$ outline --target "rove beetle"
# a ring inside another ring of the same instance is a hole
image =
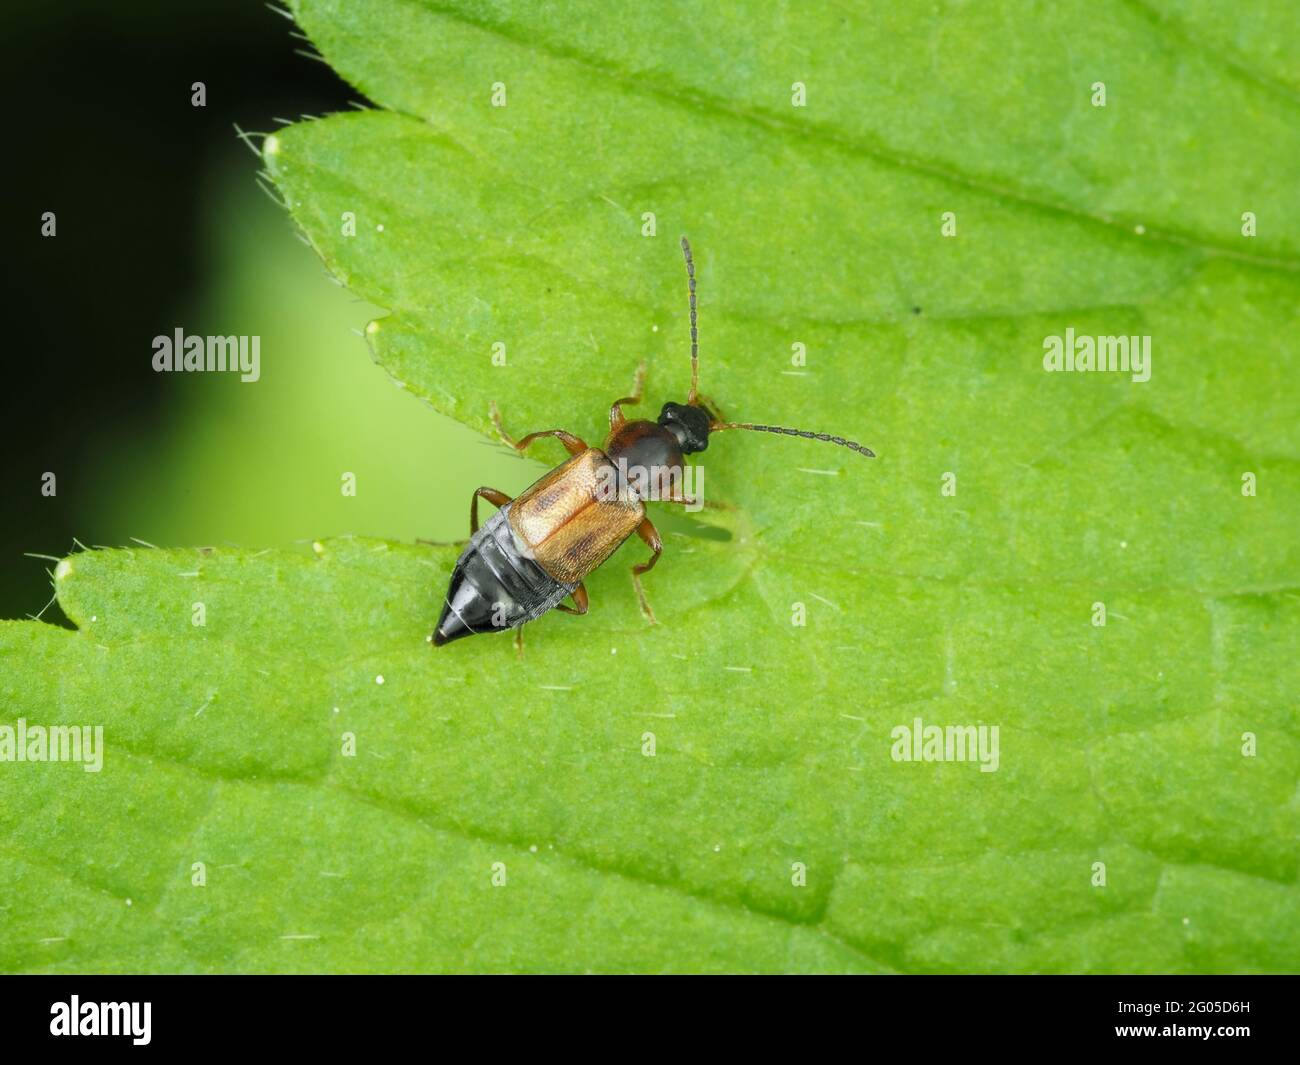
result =
[[[531,433],[516,442],[506,434],[494,404],[492,418],[503,440],[522,453],[534,440],[554,436],[572,456],[513,499],[495,489],[480,486],[471,497],[471,538],[456,564],[432,641],[436,646],[474,634],[520,627],[554,608],[573,614],[587,614],[589,603],[583,579],[608,559],[635,532],[652,552],[649,560],[633,565],[632,576],[642,610],[652,624],[655,620],[639,580],[659,559],[663,543],[645,511],[644,499],[694,505],[682,492],[684,455],[705,451],[712,433],[735,429],[769,432],[828,442],[874,457],[869,448],[837,436],[775,426],[726,422],[698,392],[698,339],[695,271],[688,240],[680,239],[688,276],[691,351],[691,387],[685,404],[665,402],[657,421],[626,419],[620,407],[641,402],[642,375],[639,371],[632,395],[614,401],[610,411],[610,432],[602,450],[559,428]],[[480,496],[500,509],[480,529],[477,509]],[[561,602],[572,595],[574,607]]]

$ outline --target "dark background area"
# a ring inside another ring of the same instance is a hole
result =
[[[0,458],[0,617],[22,617],[36,612],[50,599],[49,561],[24,557],[29,552],[60,556],[94,533],[86,481],[98,451],[111,441],[157,424],[167,397],[167,380],[149,367],[150,341],[161,323],[177,322],[208,279],[199,236],[202,193],[212,174],[237,162],[252,174],[259,167],[234,130],[271,131],[276,120],[345,109],[361,96],[321,62],[300,54],[293,24],[261,3],[231,0],[177,3],[148,0],[121,6],[62,2],[6,12],[0,66],[8,109],[4,200],[10,221],[3,263],[8,323],[8,365],[0,409],[7,441]],[[57,215],[57,237],[41,236],[41,215],[48,210]],[[206,83],[207,107],[191,106],[192,84]],[[57,495],[41,495],[42,474],[57,475]],[[55,604],[42,617],[62,621]]]

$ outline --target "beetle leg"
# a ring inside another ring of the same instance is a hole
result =
[[[737,509],[734,504],[686,496],[682,483],[676,482],[672,493],[655,501],[684,505],[697,508],[702,507],[706,509],[733,511]]]
[[[621,410],[621,405],[626,404],[635,405],[641,402],[645,376],[645,364],[643,360],[639,365],[635,375],[632,393],[628,396],[615,401],[611,407],[610,414],[610,431],[616,430],[622,426],[626,420]]]
[[[716,510],[733,511],[737,509],[734,504],[712,500],[701,500],[697,498],[675,495],[671,495],[655,501],[693,506]]]
[[[523,638],[522,634],[524,626],[520,625],[515,629],[514,644],[517,659],[522,661],[523,655]]]
[[[570,455],[578,455],[589,449],[588,445],[580,438],[564,430],[553,429],[528,434],[517,442],[511,442],[511,446],[522,453],[535,440],[546,437],[553,437],[559,439]]]
[[[584,615],[588,613],[589,605],[588,593],[583,583],[579,582],[572,595],[575,604],[573,608],[562,603],[558,604],[556,608],[563,612],[578,615]]]
[[[559,439],[571,455],[577,455],[589,449],[588,445],[578,437],[564,430],[555,429],[531,433],[517,441],[508,435],[503,427],[499,411],[493,401],[490,406],[492,421],[503,441],[516,450],[521,453],[535,440],[544,437],[553,437]]]
[[[511,498],[503,492],[489,487],[480,487],[473,492],[471,503],[471,535],[477,532],[479,526],[477,512],[477,502],[480,497],[487,499],[490,503],[499,508],[511,502]]]
[[[632,569],[632,577],[642,610],[652,624],[658,623],[647,601],[640,579],[641,575],[651,570],[657,562],[662,552],[662,542],[658,533],[649,518],[644,518],[638,526],[636,531],[653,553],[648,561],[634,565]]]
[[[700,505],[696,498],[687,496],[679,483],[672,494],[659,498],[656,502],[662,502],[692,506]]]

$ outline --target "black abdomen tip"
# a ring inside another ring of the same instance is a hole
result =
[[[450,600],[446,600],[435,630],[432,641],[435,646],[440,646],[457,639],[474,634],[479,630],[472,628],[458,615],[451,608]],[[449,596],[454,593],[449,590]]]
[[[436,647],[470,635],[517,627],[540,616],[573,591],[574,586],[561,583],[550,576],[532,559],[523,555],[516,544],[508,522],[509,504],[491,518],[473,537],[456,563],[432,641]]]

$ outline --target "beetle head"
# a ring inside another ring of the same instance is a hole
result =
[[[712,420],[708,412],[698,405],[668,402],[664,404],[657,422],[675,437],[684,455],[701,452],[707,449],[709,433]]]

